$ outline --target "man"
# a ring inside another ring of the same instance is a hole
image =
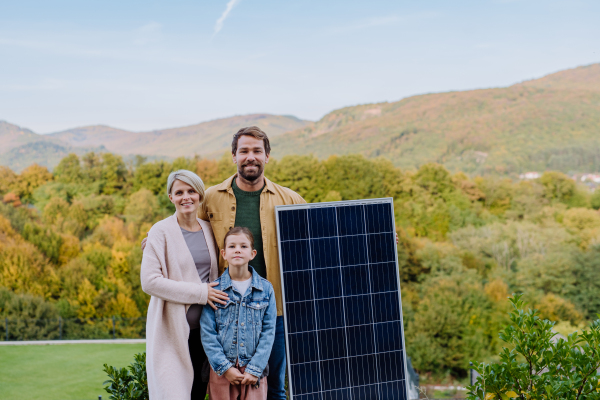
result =
[[[251,264],[259,275],[271,282],[275,291],[277,310],[276,334],[269,362],[268,391],[268,400],[286,400],[284,381],[286,365],[285,341],[281,287],[281,279],[277,246],[275,214],[275,206],[280,205],[305,203],[304,199],[292,190],[273,183],[264,176],[264,167],[269,162],[270,146],[268,137],[260,128],[253,126],[241,129],[234,135],[232,143],[232,158],[237,167],[237,173],[220,184],[206,190],[206,196],[199,213],[199,217],[210,222],[219,247],[223,246],[223,240],[226,233],[235,226],[244,226],[250,229],[254,237],[257,255]],[[223,272],[226,266],[225,259],[219,257],[219,273]]]

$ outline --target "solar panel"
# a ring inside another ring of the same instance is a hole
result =
[[[393,198],[280,206],[276,206],[276,215],[283,297],[290,396],[294,400],[408,400],[406,364],[395,234]]]

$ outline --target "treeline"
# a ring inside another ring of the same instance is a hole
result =
[[[518,182],[496,178],[470,178],[461,173],[452,175],[442,166],[428,163],[415,171],[402,171],[385,159],[367,160],[361,156],[352,155],[321,160],[308,156],[289,156],[268,162],[266,174],[269,178],[300,193],[309,202],[385,197],[393,197],[400,244],[399,254],[407,351],[418,371],[440,376],[464,377],[471,359],[484,360],[497,353],[500,344],[496,333],[506,324],[507,295],[514,292],[523,292],[527,300],[541,310],[542,316],[559,322],[558,329],[565,333],[578,329],[600,311],[600,190],[593,194],[560,172],[545,172],[539,180]],[[139,274],[142,254],[139,243],[153,223],[175,212],[165,192],[167,176],[173,170],[183,168],[196,171],[210,187],[236,172],[228,154],[220,160],[193,158],[148,162],[140,157],[128,165],[119,155],[89,153],[82,157],[69,155],[51,172],[35,164],[17,174],[5,167],[0,168],[0,286],[6,289],[0,293],[0,317],[29,318],[40,315],[67,318],[144,317],[149,299],[140,289]]]

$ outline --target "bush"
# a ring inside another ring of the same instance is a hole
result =
[[[104,370],[108,375],[110,379],[104,382],[103,385],[109,385],[104,388],[110,395],[109,400],[149,400],[146,367],[146,353],[135,354],[133,363],[127,368],[117,368],[104,364]]]
[[[499,336],[502,340],[510,345],[512,349],[504,348],[500,355],[500,362],[491,364],[481,363],[474,363],[474,368],[480,375],[474,385],[468,387],[470,400],[512,399],[533,400],[596,400],[600,398],[600,320],[593,321],[588,330],[583,330],[581,334],[573,333],[566,340],[562,338],[556,339],[557,334],[552,329],[555,323],[548,320],[541,320],[537,310],[523,310],[524,303],[520,294],[509,300],[514,308],[510,315],[512,324],[502,331]]]

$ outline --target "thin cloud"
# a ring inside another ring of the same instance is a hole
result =
[[[218,34],[223,27],[224,22],[232,10],[236,5],[240,3],[241,0],[230,0],[227,4],[227,5],[225,10],[221,16],[216,22],[215,26],[214,35]]]

